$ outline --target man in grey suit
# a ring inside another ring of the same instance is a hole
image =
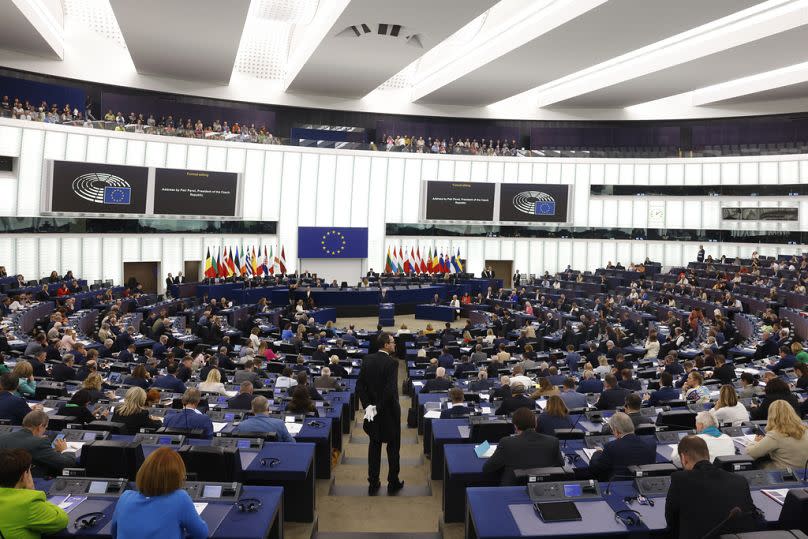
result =
[[[501,486],[517,485],[514,470],[543,467],[563,467],[564,461],[557,438],[536,432],[536,417],[534,412],[525,407],[516,410],[511,417],[517,434],[501,439],[494,453],[485,463],[482,472],[489,473],[501,471]]]
[[[471,355],[470,359],[471,363],[475,364],[479,364],[485,362],[488,358],[487,354],[482,351],[482,344],[475,344],[475,351]]]
[[[243,365],[244,369],[235,371],[233,383],[236,384],[240,384],[245,381],[251,382],[254,388],[259,389],[263,388],[263,384],[260,379],[260,375],[255,370],[255,364],[253,360],[247,360]]]
[[[45,435],[48,422],[48,416],[44,411],[35,410],[28,413],[24,418],[22,424],[23,428],[17,431],[0,435],[0,448],[7,449],[23,449],[29,452],[32,458],[32,474],[38,477],[59,475],[64,467],[76,466],[76,455],[69,450],[65,441],[61,439],[54,440],[53,447]]]

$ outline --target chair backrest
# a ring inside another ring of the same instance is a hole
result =
[[[195,474],[199,481],[231,482],[240,480],[241,460],[238,448],[215,446],[207,446],[185,445],[179,448],[179,453],[185,463],[188,472]]]
[[[791,489],[786,496],[779,519],[777,528],[798,529],[804,533],[808,533],[808,491],[805,489]]]
[[[85,425],[84,429],[88,430],[105,431],[114,434],[126,434],[126,425],[120,422],[96,420]]]
[[[86,444],[82,448],[82,461],[89,477],[126,477],[133,482],[139,468],[145,459],[141,443],[112,440],[97,440]]]
[[[688,409],[681,410],[677,409],[673,410],[664,411],[657,416],[656,424],[657,426],[666,427],[670,429],[681,429],[679,430],[695,429],[695,424],[696,414]]]
[[[470,427],[470,434],[469,439],[471,443],[481,443],[486,440],[490,443],[497,443],[501,439],[514,433],[514,429],[513,425],[510,421],[500,420],[494,420],[476,423],[472,423]]]

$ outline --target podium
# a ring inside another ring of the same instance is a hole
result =
[[[380,303],[379,306],[379,325],[386,327],[391,327],[395,325],[394,314],[395,308],[395,304],[391,303]]]

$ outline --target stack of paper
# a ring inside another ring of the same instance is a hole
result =
[[[293,436],[297,435],[301,430],[303,425],[302,423],[285,423],[288,432]]]
[[[212,422],[213,427],[213,431],[217,433],[223,430],[228,424],[227,422]]]
[[[436,419],[440,418],[441,412],[441,410],[430,410],[425,413],[424,418],[435,419]]]

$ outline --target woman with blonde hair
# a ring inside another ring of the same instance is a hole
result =
[[[27,398],[33,398],[36,391],[36,382],[33,375],[33,368],[30,362],[26,360],[19,360],[10,373],[19,379],[19,385],[17,389],[19,396]]]
[[[660,345],[657,332],[654,330],[649,330],[648,337],[645,343],[646,353],[644,358],[649,359],[657,358],[660,349]]]
[[[77,343],[76,338],[76,332],[71,328],[66,328],[62,337],[59,343],[59,348],[62,353],[72,351]]]
[[[222,395],[226,395],[226,391],[223,383],[221,383],[221,375],[218,369],[212,368],[208,373],[206,380],[198,384],[197,389],[202,392],[215,393]]]
[[[612,372],[612,369],[608,362],[608,358],[604,355],[598,356],[598,367],[594,369],[594,374],[598,376],[602,379],[604,378]]]
[[[798,363],[808,364],[808,351],[804,350],[803,346],[799,342],[795,342],[791,344],[791,348],[792,354],[794,354],[796,358]]]
[[[105,395],[102,389],[103,380],[100,374],[96,372],[91,372],[82,383],[81,388],[88,390],[90,397],[90,402],[94,404],[101,399],[110,397],[109,395]]]
[[[719,426],[721,426],[729,423],[733,426],[739,426],[743,423],[749,421],[749,413],[743,404],[739,402],[734,386],[727,384],[721,387],[719,395],[719,399],[714,407],[710,411]]]
[[[147,394],[142,388],[134,386],[128,389],[124,397],[123,404],[116,407],[112,417],[112,421],[126,424],[126,433],[131,434],[137,433],[143,428],[149,428],[153,429],[162,426],[162,422],[158,419],[150,417],[148,410],[146,407]]]
[[[495,340],[496,338],[493,329],[488,329],[486,333],[486,335],[483,339],[484,343],[492,344]]]
[[[747,454],[756,459],[767,457],[772,461],[764,466],[777,469],[790,468],[795,469],[802,468],[808,460],[808,428],[802,422],[790,404],[784,400],[776,400],[769,407],[765,436],[756,436],[755,441],[747,446]]]
[[[474,338],[473,338],[468,330],[465,330],[462,335],[462,337],[464,344],[470,344],[470,343],[474,342]]]

